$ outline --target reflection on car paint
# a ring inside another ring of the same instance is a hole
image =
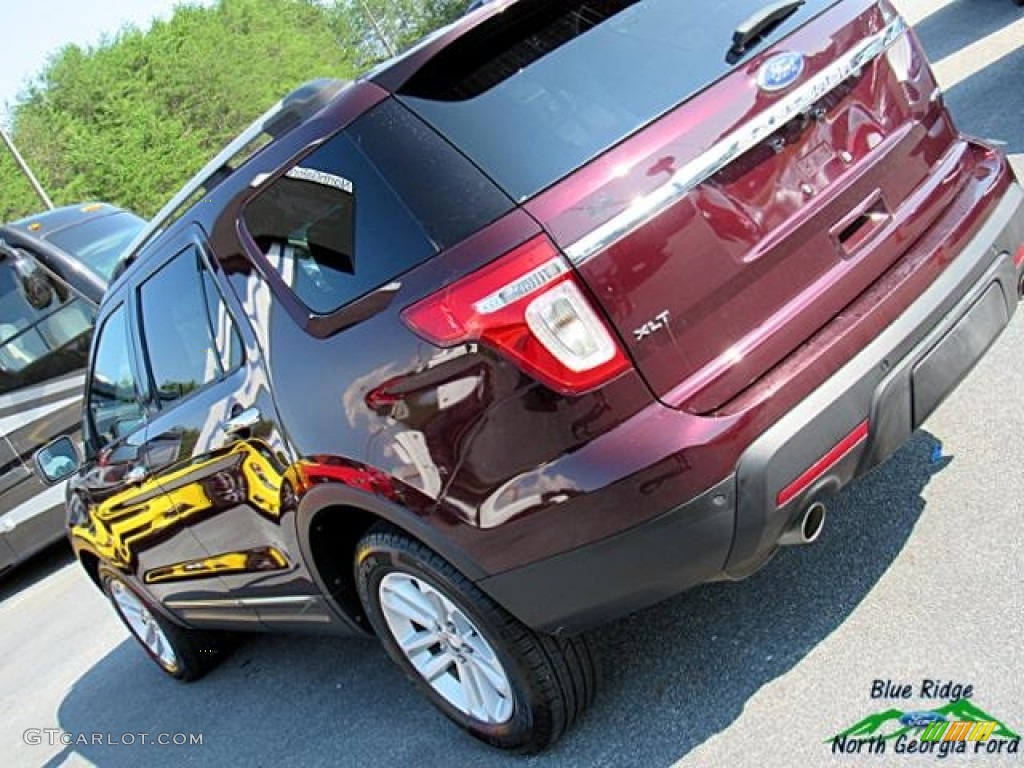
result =
[[[390,500],[398,500],[399,496],[397,488],[392,477],[382,472],[369,467],[365,467],[339,457],[324,455],[318,455],[309,460],[300,461],[295,465],[296,476],[299,480],[298,491],[301,497],[312,486],[327,482],[336,482],[358,490],[366,491]]]
[[[191,463],[157,480],[149,479],[138,485],[131,485],[98,503],[89,517],[71,528],[71,536],[105,559],[125,569],[135,569],[140,553],[170,538],[181,530],[226,509],[246,504],[268,520],[275,521],[296,502],[291,485],[285,481],[284,469],[266,444],[257,439],[233,443],[229,448],[205,461]],[[103,485],[110,485],[116,476],[127,477],[129,464],[110,465],[98,462],[88,473],[105,476],[99,479]],[[216,575],[216,569],[211,569],[202,576]]]
[[[281,552],[273,546],[239,552],[232,552],[195,560],[158,567],[145,572],[144,581],[149,584],[162,583],[214,576],[249,572],[282,570],[287,567],[287,560]]]

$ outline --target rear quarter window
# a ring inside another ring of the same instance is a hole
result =
[[[326,315],[383,285],[511,210],[513,203],[473,165],[420,120],[394,100],[386,100],[273,181],[244,207],[243,224],[271,265],[310,311]]]

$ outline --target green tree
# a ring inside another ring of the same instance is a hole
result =
[[[360,65],[365,66],[388,57],[388,48],[397,53],[409,47],[427,34],[461,16],[470,0],[334,0],[325,6],[330,8],[338,38],[356,53]]]
[[[33,192],[30,185],[4,147],[0,146],[0,221],[8,221],[38,209],[42,206]]]
[[[15,140],[57,205],[99,198],[151,215],[214,153],[280,97],[304,81],[323,76],[350,78],[357,72],[358,55],[338,43],[335,12],[311,0],[219,0],[210,6],[179,6],[169,20],[157,22],[146,31],[129,26],[89,50],[69,45],[56,54],[13,108],[12,130]],[[8,156],[0,157],[0,216],[5,220],[40,210],[40,205]]]

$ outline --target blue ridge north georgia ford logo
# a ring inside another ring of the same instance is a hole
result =
[[[759,88],[768,92],[781,90],[793,84],[803,72],[805,64],[804,55],[793,52],[787,52],[772,56],[758,69],[756,81]]]

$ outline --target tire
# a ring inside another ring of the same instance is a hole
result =
[[[371,624],[388,654],[433,704],[473,736],[497,748],[524,753],[537,752],[556,742],[590,705],[597,691],[599,670],[592,649],[584,637],[558,638],[534,632],[506,612],[440,556],[392,527],[380,525],[370,529],[357,545],[355,561],[356,586]],[[408,653],[400,643],[398,637],[405,637]]]
[[[154,609],[151,601],[142,595],[118,575],[102,568],[100,574],[102,587],[118,617],[156,666],[169,676],[182,682],[190,682],[203,676],[221,661],[227,650],[226,638],[222,634],[189,629],[173,623]],[[144,633],[149,635],[150,641],[143,637]]]

